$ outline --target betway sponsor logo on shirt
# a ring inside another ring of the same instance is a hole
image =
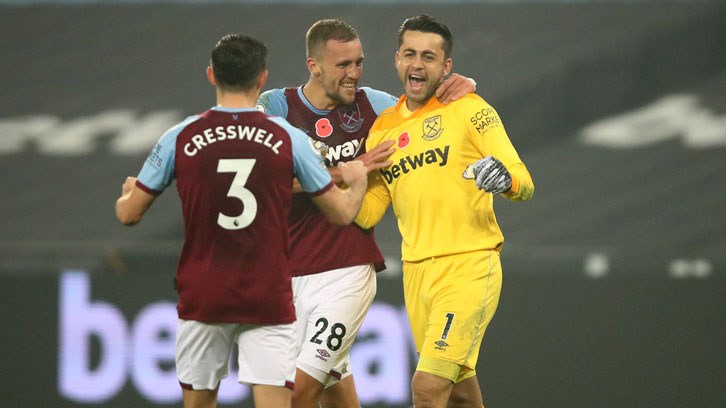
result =
[[[356,139],[350,140],[336,146],[329,146],[326,151],[325,157],[333,166],[338,161],[342,159],[354,157],[360,149],[360,144],[364,142],[362,138],[360,140]]]
[[[208,128],[197,134],[191,137],[191,141],[185,144],[183,149],[186,156],[192,156],[197,155],[198,151],[210,144],[220,141],[237,139],[241,141],[245,140],[262,144],[275,152],[275,154],[279,154],[279,147],[283,144],[283,140],[275,140],[274,135],[263,129],[250,126],[230,125],[228,126],[218,126],[214,128]]]
[[[449,147],[447,144],[443,151],[439,148],[431,149],[418,154],[402,157],[397,164],[392,165],[389,170],[383,169],[379,170],[388,184],[391,184],[394,180],[402,175],[421,168],[427,165],[436,164],[439,166],[445,166],[448,161]]]

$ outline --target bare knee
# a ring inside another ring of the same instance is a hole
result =
[[[360,405],[352,375],[346,377],[331,387],[323,390],[323,391],[320,397],[320,405],[324,408],[360,408]]]
[[[254,406],[260,408],[289,408],[291,405],[291,399],[292,391],[288,388],[284,386],[275,386],[255,384],[253,387],[253,392]]]
[[[473,376],[454,385],[451,392],[448,403],[447,408],[480,408],[483,406],[481,393],[477,377]]]
[[[419,408],[441,408],[446,407],[447,402],[453,386],[453,384],[449,379],[426,372],[420,371],[416,371],[412,380],[412,390],[414,403],[414,407]]]
[[[292,408],[313,408],[317,407],[320,396],[323,390],[323,385],[313,377],[298,368],[296,372],[295,387],[294,391],[292,394]]]
[[[477,398],[474,396],[468,394],[458,393],[452,391],[446,406],[448,408],[481,408],[483,405],[481,398]]]
[[[294,392],[292,394],[291,402],[293,408],[313,408],[317,407],[317,404],[320,394],[319,390],[314,388],[306,387],[301,387],[296,383]]]
[[[217,405],[217,396],[218,388],[213,390],[197,390],[183,389],[184,408],[215,408]]]

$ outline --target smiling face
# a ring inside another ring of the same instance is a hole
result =
[[[452,64],[451,58],[446,58],[444,48],[444,40],[439,34],[409,30],[403,33],[401,45],[395,56],[395,62],[399,78],[402,83],[407,99],[407,107],[412,111],[423,105],[434,95],[436,88],[450,71]]]
[[[328,105],[336,106],[342,104],[349,104],[354,102],[357,83],[362,74],[362,65],[364,57],[360,40],[356,39],[351,41],[344,42],[335,40],[328,40],[318,57],[309,62],[313,76],[318,81],[324,92]]]

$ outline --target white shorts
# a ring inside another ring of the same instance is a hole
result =
[[[319,381],[327,388],[351,374],[349,351],[368,311],[376,292],[376,274],[373,265],[360,265],[320,273],[292,278],[292,285],[297,318],[298,350],[297,367]]]
[[[176,343],[176,366],[179,382],[183,388],[198,390],[217,388],[221,380],[227,376],[230,357],[236,342],[238,346],[239,382],[248,385],[257,384],[279,386],[294,387],[296,339],[295,323],[276,325],[260,325],[225,323],[218,324],[179,319]]]

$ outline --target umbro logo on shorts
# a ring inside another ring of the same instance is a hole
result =
[[[438,346],[436,347],[435,348],[435,349],[445,351],[445,347],[449,346],[449,344],[442,340],[440,340],[433,343]]]
[[[318,349],[315,351],[317,351],[319,355],[314,356],[324,361],[327,361],[327,358],[331,357],[331,356],[326,350],[322,349]]]

